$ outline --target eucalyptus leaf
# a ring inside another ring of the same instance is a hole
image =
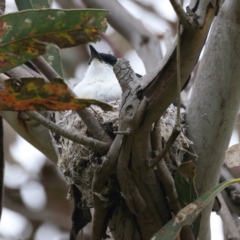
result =
[[[236,179],[234,179],[227,181],[224,182],[215,187],[201,196],[196,200],[192,203],[191,203],[181,210],[180,210],[178,214],[154,235],[152,239],[155,240],[172,240],[176,238],[180,231],[183,226],[187,225],[191,225],[196,218],[200,213],[217,195],[220,192],[228,186],[234,183],[239,182],[240,182],[240,178]]]

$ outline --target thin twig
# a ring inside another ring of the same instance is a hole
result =
[[[21,65],[21,67],[32,75],[33,77],[38,78],[43,78],[46,77],[33,70],[27,66],[25,65]]]
[[[28,112],[26,111],[25,113],[30,117],[36,120],[42,124],[44,126],[52,131],[53,131],[70,140],[88,147],[90,147],[100,153],[102,153],[101,154],[106,152],[108,148],[108,144],[105,143],[92,138],[87,137],[79,135],[78,133],[74,133],[61,128],[56,124],[47,119],[41,115],[39,113],[30,111]]]
[[[177,100],[178,98],[177,105],[177,113],[176,124],[179,128],[181,126],[180,119],[180,100],[181,94],[180,96],[181,90],[181,67],[180,50],[181,33],[181,29],[180,18],[178,24],[177,42]],[[180,7],[181,9],[181,6]]]
[[[5,11],[6,1],[5,0],[1,0],[0,2],[0,6],[1,16]]]
[[[3,198],[4,186],[3,188],[4,184],[4,154],[3,137],[3,120],[1,116],[0,118],[0,219],[1,219],[3,204]]]
[[[190,28],[197,27],[198,25],[197,19],[197,15],[193,13],[190,15],[184,11],[184,9],[182,7],[182,3],[180,3],[179,4],[179,0],[170,0],[171,3],[178,17],[181,24],[186,28]],[[182,2],[181,0],[180,1]]]
[[[160,161],[157,166],[157,168],[158,176],[161,181],[166,192],[166,194],[169,199],[170,205],[173,209],[173,213],[176,215],[181,208],[180,204],[178,202],[178,197],[177,192],[175,186],[174,180],[172,177],[170,172],[165,163],[165,161]],[[163,151],[162,150],[161,138],[160,123],[160,117],[155,123],[153,130],[151,134],[151,139],[152,149],[154,153]]]
[[[33,77],[33,75],[24,69],[20,66],[14,68],[10,70],[9,70],[4,74],[6,74],[12,78],[19,80],[22,78],[27,77]]]
[[[131,131],[132,130],[128,129],[125,131],[115,131],[112,133],[116,134],[129,135],[130,135]]]
[[[169,138],[166,144],[160,153],[153,159],[149,161],[149,166],[152,167],[156,166],[164,157],[167,152],[168,152],[170,148],[173,144],[178,136],[180,134],[181,130],[179,127],[175,126],[170,137]]]
[[[86,125],[89,131],[92,133],[93,137],[100,141],[106,142],[109,145],[108,150],[112,142],[111,138],[109,136],[104,130],[100,124],[91,112],[87,109],[82,109],[80,110],[76,110],[77,113]],[[43,57],[38,57],[32,60],[32,61],[36,66],[48,79],[50,81],[54,80],[56,78],[61,78],[58,74],[46,61]],[[70,89],[69,90],[70,94],[75,97],[77,97],[75,93]]]
[[[50,82],[54,80],[56,78],[61,78],[57,72],[52,68],[42,56],[38,56],[40,57],[37,57],[31,60],[34,64],[39,70],[41,72],[47,77]]]
[[[228,239],[240,240],[240,236],[238,232],[237,226],[236,226],[232,216],[227,206],[221,193],[219,195],[218,193],[218,198],[221,204],[221,208],[219,212],[218,213],[220,216],[223,222],[224,236],[227,240]]]
[[[181,207],[178,201],[178,197],[173,177],[172,177],[170,172],[165,163],[165,161],[160,161],[157,166],[157,168],[158,176],[163,185],[165,191],[170,203],[170,205],[174,214],[176,215],[181,208]],[[155,122],[154,128],[151,134],[151,140],[153,153],[160,152],[162,149],[161,139],[160,124],[160,117],[157,122]],[[181,235],[182,239],[191,240],[195,239],[194,238],[192,231],[190,226],[184,226],[181,231]],[[176,239],[180,239],[180,236],[179,238]]]
[[[176,215],[181,209],[181,207],[178,201],[178,195],[175,186],[174,180],[166,165],[164,161],[160,161],[157,166],[157,169],[158,175],[163,185],[166,192],[166,194],[169,199],[170,205],[172,208],[174,214]]]

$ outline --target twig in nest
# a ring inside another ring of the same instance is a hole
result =
[[[127,129],[126,131],[115,131],[112,133],[116,134],[129,135],[131,134],[131,129]]]
[[[175,126],[172,133],[163,149],[162,150],[155,158],[150,160],[149,162],[149,166],[152,167],[156,166],[164,157],[171,147],[180,133],[181,132],[181,128],[177,126]]]
[[[106,149],[108,149],[108,144],[104,142],[99,141],[95,139],[83,136],[80,136],[80,135],[66,130],[61,128],[56,124],[47,119],[38,113],[36,112],[32,112],[28,111],[30,112],[25,112],[29,117],[34,119],[41,123],[44,126],[54,132],[72,141],[83,145],[91,148],[95,150],[100,153],[102,153],[106,152]]]
[[[98,197],[101,201],[107,202],[110,200],[104,197],[100,194],[96,192],[92,192],[94,195]]]

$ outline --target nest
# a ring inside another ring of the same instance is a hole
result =
[[[92,150],[62,137],[60,139],[60,144],[59,153],[60,153],[58,165],[71,184],[75,184],[79,189],[82,192],[84,207],[88,207],[93,205],[92,200],[91,186],[94,173],[94,171],[101,166],[102,158],[97,153]],[[113,131],[117,131],[118,127],[119,111],[121,100],[109,103],[113,106],[113,112],[105,112],[98,107],[94,106],[89,109],[95,116],[110,136],[114,138]],[[62,113],[57,123],[58,125],[67,130],[87,136],[91,136],[82,120],[78,116],[75,111],[67,111]],[[182,122],[182,131],[169,151],[169,156],[172,162],[182,163],[181,162],[186,151],[186,149],[193,143],[184,136],[186,129],[184,122],[184,113],[181,114]],[[175,125],[176,113],[177,110],[175,106],[171,105],[166,111],[161,120],[161,136],[163,137],[163,141],[167,141],[170,136]]]

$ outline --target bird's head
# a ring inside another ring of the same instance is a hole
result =
[[[112,66],[112,67],[116,64],[117,60],[117,58],[110,54],[102,53],[97,52],[95,48],[91,45],[89,45],[90,49],[91,56],[89,61],[89,65],[91,65],[92,61],[96,60],[102,63],[104,63]]]

